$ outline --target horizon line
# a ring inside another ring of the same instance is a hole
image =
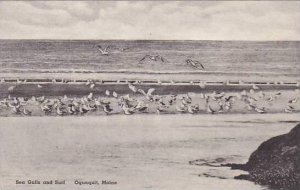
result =
[[[229,40],[210,39],[69,39],[65,38],[59,39],[39,38],[0,38],[0,40],[40,40],[59,41],[63,40],[64,41],[85,41],[89,40],[98,41],[235,41],[254,42],[300,42],[300,38],[299,40],[233,40],[235,39]]]

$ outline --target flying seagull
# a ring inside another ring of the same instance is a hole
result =
[[[186,59],[186,61],[185,62],[195,68],[205,70],[204,66],[199,62],[200,61],[190,59]]]
[[[147,59],[150,59],[152,61],[156,61],[154,62],[158,61],[165,62],[165,60],[162,56],[158,55],[146,55],[138,62],[143,63],[141,62]]]
[[[102,55],[108,56],[109,55],[108,48],[109,50],[109,46],[108,46],[104,48],[103,49],[101,45],[99,45],[97,46],[99,51],[100,51]]]

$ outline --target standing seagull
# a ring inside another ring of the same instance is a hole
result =
[[[99,51],[100,51],[102,55],[108,56],[109,54],[108,50],[109,46],[108,46],[104,48],[103,48],[99,45],[97,46]]]
[[[205,70],[204,66],[198,61],[190,59],[186,59],[186,61],[185,62],[195,68]]]

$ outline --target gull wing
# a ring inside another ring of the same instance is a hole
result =
[[[107,46],[104,50],[106,51],[111,48],[111,46]]]
[[[149,55],[145,55],[140,61],[140,62],[146,59],[147,58],[152,57]]]
[[[203,69],[205,69],[203,65],[204,64],[199,63],[200,67]]]
[[[147,95],[144,90],[140,89],[138,89],[138,93],[139,92],[144,95]]]
[[[152,95],[152,93],[156,90],[154,88],[150,88],[147,93],[147,95]]]

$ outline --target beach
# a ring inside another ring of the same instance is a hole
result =
[[[64,181],[65,185],[55,185],[55,189],[105,189],[153,189],[157,190],[178,189],[200,189],[219,190],[221,186],[231,190],[264,190],[270,188],[247,181],[237,180],[233,177],[243,173],[219,165],[229,163],[245,163],[253,151],[264,141],[271,137],[285,133],[298,123],[300,110],[299,42],[192,41],[78,40],[0,40],[0,141],[1,163],[0,168],[1,184],[0,188],[14,190],[53,189],[53,185],[42,184],[45,181]],[[100,44],[111,49],[107,55],[101,55],[96,47]],[[189,64],[188,59],[203,64],[202,70]],[[112,181],[113,185],[102,185],[103,181]],[[15,180],[24,181],[25,185],[17,185]],[[41,182],[39,184],[28,184],[28,180]],[[78,184],[86,182],[90,185]]]
[[[217,190],[226,185],[226,189],[235,190],[243,189],[252,190],[262,190],[268,188],[251,182],[233,179],[233,177],[244,172],[231,170],[226,167],[215,167],[207,165],[217,159],[216,165],[227,163],[245,163],[250,155],[260,143],[274,136],[288,132],[299,120],[299,114],[234,114],[220,115],[135,115],[131,116],[115,115],[108,117],[104,116],[70,117],[63,118],[59,117],[20,117],[0,118],[1,126],[0,134],[1,154],[2,164],[0,170],[2,188],[14,190],[21,189],[65,189],[66,185],[16,185],[14,180],[66,180],[67,188],[78,189],[160,189],[204,189]],[[74,180],[87,181],[99,180],[100,185],[75,185]],[[101,186],[101,180],[117,181],[118,185]]]

